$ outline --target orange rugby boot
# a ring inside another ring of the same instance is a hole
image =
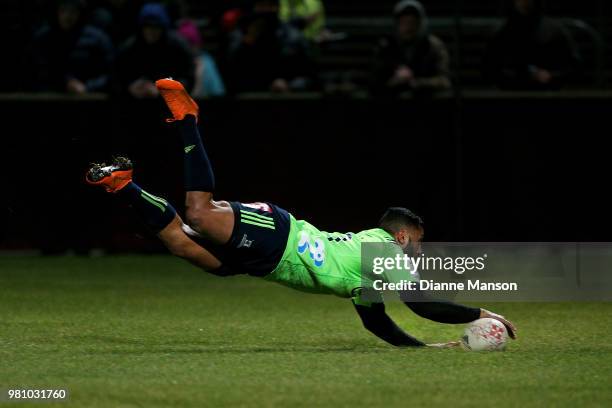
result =
[[[132,181],[133,166],[130,160],[124,157],[115,157],[111,165],[101,164],[93,164],[87,173],[85,178],[87,183],[93,185],[100,185],[104,187],[107,192],[116,193]]]
[[[169,78],[165,78],[156,81],[156,86],[173,116],[173,118],[167,119],[167,122],[171,122],[184,119],[186,115],[194,115],[197,122],[198,116],[199,108],[196,102],[193,100],[180,82]]]

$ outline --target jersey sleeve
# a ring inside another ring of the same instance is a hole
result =
[[[375,304],[379,303],[383,303],[383,298],[381,293],[371,288],[366,287],[362,287],[354,290],[351,299],[353,303],[357,306],[370,307]]]

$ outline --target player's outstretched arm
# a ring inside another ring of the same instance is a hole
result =
[[[385,307],[383,303],[375,303],[370,306],[357,305],[353,302],[355,308],[360,317],[365,328],[378,337],[390,344],[400,347],[423,347],[425,344],[407,333],[397,326],[389,316],[385,313]]]
[[[441,323],[458,324],[471,322],[480,318],[488,317],[496,319],[503,323],[506,327],[511,338],[516,339],[516,329],[512,322],[506,319],[502,316],[480,308],[474,308],[455,303],[448,301],[439,300],[432,298],[423,291],[416,290],[409,293],[410,299],[405,299],[405,293],[400,293],[405,305],[409,307],[414,313],[424,318]]]
[[[360,317],[365,328],[381,339],[397,347],[420,347],[443,348],[450,348],[459,346],[461,342],[455,341],[444,343],[426,344],[410,335],[397,326],[389,316],[385,313],[385,307],[383,303],[375,303],[370,306],[359,305],[353,302],[356,310]]]

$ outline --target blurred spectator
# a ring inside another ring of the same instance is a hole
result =
[[[244,10],[241,8],[235,7],[230,9],[229,9],[224,12],[221,18],[221,27],[224,32],[228,33],[232,32],[238,28],[238,24],[243,15]]]
[[[186,0],[156,0],[155,2],[163,5],[170,19],[171,23],[171,27],[175,28],[178,26],[178,22],[186,15],[189,8]],[[151,0],[146,1],[151,3]]]
[[[116,46],[123,44],[127,39],[135,33],[138,13],[142,5],[142,0],[100,0],[98,6],[93,9],[91,20],[92,24],[106,32]]]
[[[184,20],[179,23],[178,34],[186,40],[191,47],[195,60],[195,81],[193,89],[191,93],[194,97],[217,96],[221,96],[225,95],[225,87],[216,65],[214,58],[207,52],[201,49],[202,39],[198,28],[193,20]]]
[[[35,33],[33,40],[26,53],[26,69],[29,73],[27,77],[30,83],[25,86],[31,90],[42,91],[67,92],[77,94],[107,90],[113,56],[112,44],[105,33],[85,23],[85,2],[81,0],[58,0],[52,20]]]
[[[325,12],[322,0],[280,0],[280,7],[279,14],[281,21],[291,24],[302,31],[306,39],[313,41],[319,41],[325,30]]]
[[[312,72],[312,64],[307,43],[301,32],[290,25],[281,22],[278,16],[279,10],[278,0],[255,0],[252,7],[243,14],[239,22],[239,28],[234,31],[229,50],[229,59],[228,63],[229,81],[237,92],[261,91],[286,92],[294,90],[304,90],[311,84]]]
[[[506,89],[543,90],[560,88],[572,75],[576,73],[580,58],[570,34],[560,23],[543,15],[542,0],[514,0],[509,17],[504,25],[495,36],[488,48],[488,52],[485,61],[485,75],[500,88]]]
[[[148,98],[155,97],[158,93],[154,83],[158,78],[171,77],[182,82],[188,90],[193,87],[195,69],[192,54],[186,42],[170,29],[170,20],[163,5],[155,3],[143,5],[138,17],[138,33],[127,41],[120,51],[117,62],[117,70],[118,82],[122,92],[126,91],[135,98]]]
[[[404,0],[397,3],[393,10],[396,26],[396,35],[382,38],[377,49],[373,78],[374,82],[374,91],[378,93],[398,93],[409,90],[420,91],[444,90],[450,88],[449,69],[449,58],[447,50],[443,42],[435,36],[429,33],[428,26],[428,20],[423,6],[418,1]]]

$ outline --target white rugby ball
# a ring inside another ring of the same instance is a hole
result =
[[[506,327],[498,320],[490,318],[482,318],[472,322],[465,330],[464,335],[462,338],[462,345],[466,350],[475,351],[493,351],[502,350],[505,348],[508,338],[508,333]]]

